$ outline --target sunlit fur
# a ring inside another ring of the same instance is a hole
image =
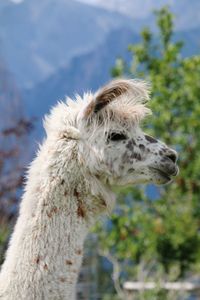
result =
[[[151,112],[146,106],[149,99],[149,86],[142,81],[138,81],[121,79],[113,81],[95,93],[86,93],[82,98],[76,95],[76,101],[67,98],[65,102],[60,102],[45,119],[44,124],[47,135],[28,171],[26,186],[20,207],[18,220],[11,238],[3,267],[0,276],[0,300],[71,300],[75,298],[76,283],[80,268],[83,252],[83,243],[90,227],[101,213],[111,211],[115,202],[115,197],[112,191],[114,185],[131,185],[136,183],[151,182],[161,184],[169,181],[171,175],[176,175],[178,170],[176,166],[176,153],[161,142],[146,136],[139,127],[139,121]],[[108,140],[114,133],[124,134],[124,140],[116,141]]]

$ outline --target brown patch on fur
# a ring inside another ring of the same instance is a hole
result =
[[[68,191],[66,190],[65,189],[64,196],[67,196],[68,195]]]
[[[98,92],[95,100],[91,101],[84,111],[84,117],[89,117],[93,113],[97,113],[107,105],[118,97],[127,92],[132,88],[131,84],[129,81],[125,80],[113,80],[113,81],[109,83],[101,89]]]
[[[80,217],[84,218],[85,216],[85,212],[83,204],[80,202],[78,204],[77,213],[78,217]]]
[[[85,216],[85,208],[82,201],[80,197],[80,193],[75,189],[74,190],[74,195],[77,199],[78,206],[77,209],[77,216],[80,217],[84,218]]]
[[[85,111],[84,112],[84,117],[86,117],[86,118],[90,116],[94,110],[95,104],[94,102],[91,102],[87,107]]]
[[[55,205],[54,208],[53,206],[49,212],[47,211],[46,213],[49,218],[51,218],[53,215],[54,214],[58,212],[58,209]]]
[[[38,264],[39,264],[41,257],[39,256],[37,256],[36,260],[35,258],[35,263]]]
[[[55,205],[52,209],[52,212],[57,213],[58,211],[58,209]]]
[[[73,265],[72,261],[68,260],[65,260],[66,265]]]
[[[75,189],[74,190],[74,195],[77,199],[78,198],[80,197],[80,193]]]
[[[82,250],[80,249],[78,249],[74,252],[78,255],[81,255],[82,254]]]
[[[102,203],[103,206],[106,207],[107,207],[107,205],[104,199],[101,199]]]
[[[94,113],[96,113],[118,97],[127,92],[130,88],[130,84],[127,82],[123,80],[115,80],[104,87],[100,90],[96,98],[95,103],[94,109]]]
[[[63,283],[65,282],[70,284],[74,284],[73,283],[72,281],[67,279],[68,278],[61,277],[59,278],[60,282],[64,282]]]
[[[48,270],[48,267],[46,263],[44,265],[44,269],[47,270]]]
[[[49,212],[46,213],[49,218],[53,217],[51,216],[53,215]]]
[[[61,184],[62,185],[66,182],[64,181],[66,180],[62,179]]]

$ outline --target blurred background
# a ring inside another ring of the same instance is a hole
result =
[[[195,291],[186,291],[182,288],[176,291],[162,288],[161,282],[190,282],[200,286],[200,122],[200,0],[142,0],[78,0],[0,0],[0,264],[4,259],[4,254],[16,219],[24,182],[24,177],[28,164],[33,158],[38,145],[45,136],[42,126],[42,118],[57,101],[87,90],[94,91],[113,77],[122,76],[146,79],[152,83],[152,100],[150,106],[155,114],[143,124],[144,129],[173,147],[179,152],[180,174],[171,185],[160,188],[152,185],[129,188],[118,191],[118,204],[110,219],[102,218],[92,231],[86,243],[85,256],[77,290],[78,299],[105,300],[146,299],[151,300],[200,299],[199,288]],[[127,282],[155,282],[156,287],[150,290],[124,289]]]

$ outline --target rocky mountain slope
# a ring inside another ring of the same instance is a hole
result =
[[[200,0],[194,0],[190,1],[186,0],[142,0],[144,1],[138,0],[114,0],[110,1],[104,0],[79,0],[80,2],[89,4],[97,7],[101,7],[107,9],[111,11],[116,11],[129,16],[133,17],[137,19],[142,19],[147,18],[152,14],[153,10],[157,9],[167,4],[175,14],[177,16],[175,21],[177,30],[187,30],[195,28],[200,26],[200,17],[199,13],[200,9]]]
[[[86,53],[93,49],[104,40],[106,35],[111,31],[122,26],[129,26],[130,20],[125,16],[95,7],[80,3],[75,1],[61,0],[26,0],[18,4],[5,0],[1,0],[0,5],[0,37],[1,53],[7,63],[8,67],[15,77],[18,85],[23,88],[31,87],[40,81],[45,79],[56,72],[60,68],[68,63],[72,57]]]

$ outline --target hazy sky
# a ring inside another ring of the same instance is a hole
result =
[[[24,0],[10,0],[11,2],[18,3],[22,2]]]

